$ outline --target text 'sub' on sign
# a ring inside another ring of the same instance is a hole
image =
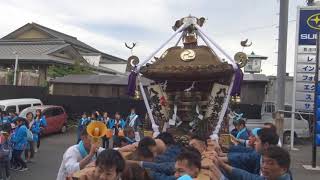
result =
[[[299,40],[298,44],[301,45],[316,45],[316,34],[320,29],[320,10],[308,9],[302,9],[300,10],[299,27]]]

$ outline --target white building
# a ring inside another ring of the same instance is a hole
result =
[[[94,66],[99,66],[110,69],[114,70],[121,73],[125,73],[126,68],[127,64],[127,61],[123,59],[107,54],[101,52],[99,53],[81,53],[81,54],[88,63]]]
[[[269,80],[269,81],[267,85],[267,92],[265,98],[265,102],[276,102],[277,94],[277,86],[276,88],[277,81],[277,77],[275,76],[268,76]],[[285,85],[285,104],[288,105],[292,105],[293,87],[293,77],[291,76],[286,76]]]

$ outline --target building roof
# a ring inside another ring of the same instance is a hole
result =
[[[7,44],[19,42],[20,43],[54,43],[70,44],[71,45],[78,50],[81,55],[90,54],[97,54],[102,55],[102,63],[108,63],[106,64],[117,63],[126,63],[126,60],[104,53],[79,40],[77,38],[49,28],[36,23],[27,23],[27,24],[23,26],[9,34],[0,39],[0,43],[3,44]],[[29,39],[16,39],[16,37],[30,30],[35,29],[40,32],[42,32],[49,36],[51,38],[43,39],[39,38],[35,39],[27,38]]]
[[[243,81],[246,82],[268,82],[269,80],[269,78],[264,74],[244,74]]]
[[[108,62],[110,61],[119,62],[123,63],[125,60],[103,53],[96,49],[80,41],[75,37],[62,33],[35,23],[29,23],[0,39],[0,59],[1,63],[12,63],[15,58],[15,51],[18,55],[19,63],[48,64],[58,64],[69,65],[74,64],[75,60],[80,60],[81,63],[88,66],[96,72],[101,73],[107,73],[116,74],[118,73],[114,70],[100,66],[97,67],[89,65],[81,53],[101,54],[106,57],[108,57]],[[27,33],[32,31],[38,33],[27,37],[23,36]],[[65,56],[66,51],[68,56]],[[61,52],[63,54],[57,54]],[[21,34],[23,37],[21,39]]]
[[[67,43],[69,43],[83,49],[88,50],[91,52],[100,52],[100,51],[86,44],[79,40],[75,37],[65,34],[49,28],[43,26],[36,23],[27,23],[27,24],[9,34],[2,38],[1,40],[11,40],[18,35],[24,32],[33,28],[39,29],[47,33],[53,38],[61,40],[63,40]]]
[[[287,75],[285,76],[286,80],[292,80],[295,78],[292,76]],[[277,76],[268,76],[269,80],[276,80],[277,78]]]
[[[55,83],[74,84],[88,84],[107,85],[127,85],[128,83],[128,75],[111,75],[107,74],[109,75],[70,75],[62,77],[59,77],[49,81],[51,83]],[[148,79],[144,78],[142,80],[144,85],[147,85],[151,83],[152,81]]]
[[[70,44],[59,42],[47,42],[49,43],[43,42],[15,42],[5,43],[0,40],[0,58],[1,62],[9,61],[10,63],[14,58],[15,60],[15,56],[14,52],[18,54],[19,62],[32,63],[36,62],[39,64],[65,64],[69,65],[74,63],[74,60],[62,57],[57,56],[53,53],[64,50],[68,50],[73,56],[81,62],[86,63],[85,59],[80,55],[78,51],[73,48]]]
[[[257,55],[253,52],[247,56],[249,57],[247,58],[252,59],[258,59],[265,60],[269,57],[265,56]]]
[[[47,54],[47,52],[53,49],[61,48],[62,47],[66,45],[64,44],[49,44],[24,43],[4,43],[0,41],[0,58],[3,56],[9,56],[14,57],[13,51],[14,52],[19,52],[19,55],[40,55]]]
[[[82,56],[101,56],[101,59],[100,64],[127,64],[127,60],[125,60],[121,58],[114,56],[101,52],[99,53],[81,53]]]
[[[112,69],[102,66],[95,66],[90,64],[86,64],[87,66],[97,72],[98,72],[99,75],[100,71],[102,73],[113,74],[117,74],[121,75],[122,73]]]

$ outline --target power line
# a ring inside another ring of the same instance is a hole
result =
[[[245,33],[247,32],[260,30],[265,29],[276,27],[278,28],[278,24],[273,24],[269,25],[261,26],[251,27],[238,31],[231,31],[227,33]],[[288,23],[294,22],[297,20],[289,20]],[[226,32],[222,33],[220,34],[226,34]],[[216,35],[221,33],[218,33],[214,35]]]

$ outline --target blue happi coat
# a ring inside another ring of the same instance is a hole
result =
[[[80,140],[80,136],[82,132],[85,127],[90,121],[88,118],[82,118],[78,121],[78,125],[77,136],[78,140]]]
[[[228,153],[228,160],[231,166],[237,168],[242,169],[251,173],[256,174],[260,174],[260,167],[261,155],[255,151],[247,153]]]
[[[239,145],[232,145],[234,146],[230,146],[228,153],[250,153],[254,151],[254,149],[250,147],[247,147]]]
[[[248,130],[246,127],[244,128],[239,131],[238,132],[236,138],[239,139],[248,140],[250,135]]]
[[[4,117],[0,117],[0,122],[1,126],[3,124],[11,123],[11,119],[10,116],[2,116]]]
[[[13,144],[13,149],[18,150],[25,150],[25,149],[27,145],[27,130],[28,130],[26,126],[24,125],[20,125],[22,126],[17,127],[11,139],[11,141]]]
[[[31,128],[30,129],[33,135],[33,141],[36,142],[38,141],[40,132],[40,122],[35,120],[34,121]]]
[[[37,120],[40,124],[40,127],[47,127],[47,122],[45,116],[43,115],[40,119],[36,119],[36,122]]]
[[[14,117],[10,117],[10,122],[13,123],[20,117],[16,116]]]
[[[127,127],[129,127],[133,128],[135,132],[138,131],[138,127],[142,125],[141,121],[140,120],[138,115],[134,113],[131,113],[127,118]]]
[[[142,167],[149,170],[159,173],[168,175],[171,176],[169,175],[174,175],[175,171],[175,162],[165,162],[161,163],[149,162],[142,162]]]
[[[232,168],[232,172],[229,177],[229,179],[236,180],[267,180],[267,178],[259,175],[250,173],[244,170],[237,168]],[[292,178],[290,174],[289,173],[285,173],[285,174],[277,178],[277,180],[292,180]]]
[[[124,129],[126,124],[125,120],[121,119],[119,120],[118,127],[117,127],[116,120],[114,119],[109,119],[107,123],[107,127],[108,129],[112,129],[117,128],[115,127],[119,128]]]
[[[182,149],[182,147],[178,145],[172,145],[168,147],[166,151],[162,154],[155,157],[155,162],[159,163],[166,162],[175,162],[177,156],[181,153]]]

